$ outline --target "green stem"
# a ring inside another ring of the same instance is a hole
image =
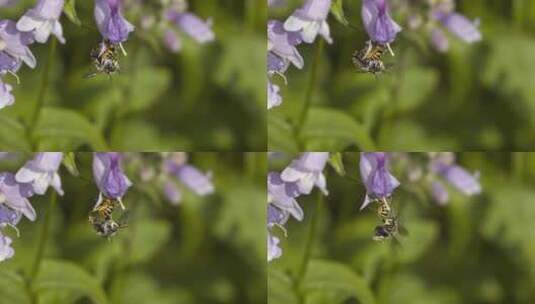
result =
[[[41,83],[39,92],[35,106],[31,117],[29,123],[28,134],[33,150],[36,150],[38,144],[34,137],[34,133],[44,105],[47,91],[49,85],[50,69],[52,62],[54,58],[54,54],[57,46],[57,39],[52,38],[51,44],[47,60],[44,67],[43,73],[43,77]]]
[[[47,242],[49,237],[49,233],[51,220],[51,215],[55,207],[57,200],[57,193],[54,191],[52,191],[49,208],[45,213],[43,225],[40,236],[36,254],[30,271],[29,284],[30,290],[33,290],[32,286],[35,281],[42,263],[43,258]],[[32,293],[32,302],[35,303],[36,301],[36,296]]]
[[[319,39],[319,42],[316,47],[313,61],[311,66],[311,70],[308,81],[308,86],[305,95],[303,106],[300,114],[297,121],[296,130],[296,136],[300,149],[304,151],[304,144],[302,136],[302,130],[306,121],[310,107],[311,103],[312,95],[313,95],[317,80],[317,72],[323,48],[324,43],[324,39]]]
[[[306,274],[312,252],[312,248],[313,246],[315,233],[317,229],[317,225],[320,211],[323,200],[323,196],[321,192],[318,191],[317,195],[317,199],[313,209],[308,212],[311,213],[311,218],[307,235],[305,242],[304,252],[303,256],[297,275],[295,282],[295,286],[296,292],[299,296],[299,302],[304,304],[305,300],[300,291],[300,287]]]

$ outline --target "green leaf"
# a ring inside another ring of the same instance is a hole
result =
[[[1,298],[0,302],[5,303],[21,303],[19,304],[31,303],[31,301],[26,290],[24,278],[19,274],[15,272],[8,269],[4,269],[0,266],[0,292]]]
[[[291,124],[286,120],[275,113],[271,112],[268,115],[268,143],[269,151],[297,152],[299,150],[296,145],[295,140],[293,134],[293,128]]]
[[[326,303],[333,304],[340,303],[351,298],[356,298],[361,304],[373,304],[375,301],[373,294],[365,279],[343,264],[335,262],[322,260],[311,260],[308,266],[307,272],[304,278],[302,287],[307,296],[311,300],[306,303]]]
[[[164,245],[171,236],[171,226],[168,222],[161,220],[151,220],[135,221],[133,219],[130,226],[127,228],[129,233],[134,237],[131,240],[131,245],[130,262],[135,263],[139,263],[147,261],[153,257]]]
[[[292,289],[293,283],[289,277],[284,273],[275,269],[270,268],[268,272],[268,298],[270,304],[297,304],[298,300],[294,293]]]
[[[76,25],[81,26],[82,24],[80,20],[77,15],[75,5],[76,7],[76,0],[68,0],[65,2],[64,9],[65,10],[63,10],[68,19]]]
[[[264,259],[266,250],[265,235],[265,226],[258,225],[265,222],[266,213],[265,204],[260,203],[265,199],[265,192],[261,188],[242,182],[239,186],[235,186],[228,190],[224,193],[225,197],[219,217],[213,227],[215,235],[232,243],[237,247],[247,251],[252,258],[254,263],[258,263],[258,259]]]
[[[334,16],[337,21],[341,23],[345,26],[347,26],[350,24],[349,23],[345,16],[343,8],[343,0],[335,0],[332,5],[331,8],[331,12]]]
[[[26,140],[27,137],[25,133],[25,129],[23,125],[17,121],[9,117],[4,115],[0,115],[0,123],[2,127],[0,129],[0,149],[6,151],[27,151],[31,150],[30,144]]]
[[[237,33],[227,33],[225,39],[221,39],[222,46],[221,55],[218,61],[218,65],[214,72],[216,82],[228,90],[247,93],[253,96],[257,105],[265,109],[266,105],[266,82],[264,78],[258,76],[260,73],[265,72],[264,68],[266,60],[265,53],[265,39],[256,35],[251,35],[246,32],[241,31]]]
[[[355,144],[361,150],[374,150],[374,144],[367,131],[364,127],[350,116],[341,111],[324,108],[314,108],[310,110],[308,118],[303,129],[303,134],[306,145],[306,150],[311,151],[319,150],[324,151],[341,151]]]
[[[63,289],[74,292],[81,296],[88,296],[94,303],[101,304],[109,303],[104,291],[97,280],[84,270],[74,263],[55,260],[44,260],[42,264],[38,275],[33,286],[34,291],[41,295],[46,296],[47,293],[55,292]]]
[[[342,153],[338,152],[334,153],[331,153],[329,160],[329,163],[335,170],[339,175],[343,176],[346,174],[344,166],[342,157]]]
[[[394,106],[396,111],[408,111],[417,107],[428,98],[430,94],[434,91],[438,83],[438,73],[432,68],[412,67],[404,72],[403,77],[399,77],[399,85],[397,93],[397,102]]]
[[[39,141],[39,150],[63,150],[72,151],[77,149],[82,145],[87,144],[91,146],[93,150],[101,151],[108,150],[107,145],[99,130],[89,121],[83,116],[72,110],[48,107],[43,109],[42,114],[36,129],[36,136]]]
[[[126,86],[130,84],[132,88],[130,93],[128,102],[126,104],[129,111],[142,111],[152,106],[157,101],[159,96],[168,88],[171,82],[171,75],[169,71],[163,68],[145,67],[136,72],[134,77],[124,77],[124,80],[130,82],[125,84]]]
[[[74,152],[68,152],[64,154],[62,162],[62,163],[72,175],[77,176],[80,174],[76,165],[75,154]]]
[[[419,220],[415,218],[409,221],[400,223],[405,226],[409,233],[409,235],[405,237],[401,237],[402,247],[397,249],[400,251],[398,257],[401,263],[409,263],[417,260],[432,244],[438,236],[438,228],[435,222],[428,220]]]

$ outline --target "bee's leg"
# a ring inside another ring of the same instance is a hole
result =
[[[127,53],[122,44],[123,43],[119,43],[119,46],[124,56],[127,56]]]
[[[102,203],[103,197],[101,192],[99,192],[99,195],[97,201],[94,206],[93,209],[93,210]]]
[[[118,198],[117,201],[118,201],[120,206],[122,210],[125,210],[126,209],[123,203],[121,198]]]
[[[389,43],[386,44],[388,51],[389,49],[390,54],[394,57],[395,55]]]
[[[367,44],[367,49],[365,55],[362,57],[366,58],[369,54],[371,51],[373,47],[371,40],[369,40],[365,43]]]

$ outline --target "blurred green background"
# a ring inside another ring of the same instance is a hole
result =
[[[408,29],[405,16],[392,11],[393,16],[404,28],[392,46],[396,57],[385,56],[385,62],[394,64],[389,72],[376,78],[371,75],[357,73],[351,62],[353,50],[362,48],[367,38],[360,17],[361,1],[337,0],[335,4],[343,3],[344,13],[352,26],[344,26],[330,14],[328,19],[334,44],[325,44],[318,62],[318,75],[312,96],[312,106],[303,130],[303,143],[298,143],[293,128],[302,110],[318,40],[312,45],[297,46],[306,61],[303,71],[292,67],[287,71],[288,85],[284,85],[280,78],[275,77],[276,83],[281,86],[282,106],[269,111],[269,127],[268,144],[271,151],[318,151],[362,150],[419,151],[442,150],[528,150],[535,148],[535,90],[533,85],[535,42],[535,2],[530,0],[485,0],[455,1],[458,11],[472,20],[479,18],[483,41],[468,46],[450,34],[450,50],[443,55],[431,48],[428,34],[422,30],[414,32]],[[291,0],[286,7],[270,10],[268,19],[285,20],[303,1]],[[405,1],[390,0],[392,8]]]
[[[408,181],[406,168],[396,165],[391,172],[401,181],[401,186],[393,193],[393,206],[399,213],[401,223],[409,230],[409,236],[401,237],[402,247],[397,247],[390,243],[379,243],[372,240],[373,232],[379,220],[372,206],[359,212],[365,193],[358,171],[359,153],[343,153],[343,159],[346,175],[341,177],[329,165],[325,171],[329,195],[323,199],[317,189],[310,195],[297,199],[304,210],[305,218],[302,223],[291,218],[287,226],[288,238],[275,229],[281,239],[282,257],[269,264],[269,304],[316,303],[334,304],[379,303],[535,303],[535,230],[533,226],[535,215],[535,153],[491,153],[457,153],[460,164],[472,172],[480,171],[483,194],[467,198],[450,188],[450,203],[442,207],[433,202],[424,179],[414,184]],[[302,263],[307,241],[311,235],[311,255],[307,270],[300,284],[295,282]],[[281,163],[269,168],[276,171],[284,168],[285,164]],[[311,221],[316,216],[316,228],[311,230]],[[419,154],[420,159],[425,160],[425,154]]]
[[[21,234],[19,238],[9,227],[2,230],[13,239],[15,256],[0,264],[0,304],[30,303],[29,292],[37,296],[38,303],[113,303],[144,304],[207,303],[211,304],[230,303],[266,303],[265,227],[265,213],[265,182],[266,160],[265,153],[189,153],[189,163],[205,171],[212,171],[215,193],[204,198],[184,189],[182,203],[175,207],[165,200],[156,181],[142,182],[139,175],[141,161],[127,161],[134,154],[128,154],[124,163],[127,174],[134,184],[122,200],[131,212],[127,228],[122,230],[110,241],[96,235],[88,221],[88,213],[95,203],[98,191],[92,179],[90,153],[76,153],[76,160],[80,175],[72,177],[63,166],[60,172],[65,193],[51,209],[51,189],[46,196],[33,197],[31,201],[37,212],[37,219],[34,223],[24,218],[18,225]],[[32,288],[28,286],[39,243],[43,236],[47,239],[44,255],[39,272],[34,278]],[[26,158],[0,163],[2,170],[15,172]],[[144,164],[152,164],[158,169],[155,154],[144,154]],[[44,228],[44,219],[49,216],[49,229]]]
[[[38,65],[35,71],[23,66],[19,73],[21,84],[15,86],[15,80],[8,75],[2,79],[13,85],[16,100],[13,106],[0,110],[0,148],[4,150],[60,150],[69,151],[84,150],[158,151],[173,150],[264,151],[266,146],[265,87],[265,0],[189,0],[190,11],[205,20],[212,17],[216,41],[202,45],[181,34],[183,50],[175,55],[166,49],[161,38],[141,30],[140,19],[157,6],[157,2],[144,1],[144,9],[126,9],[126,16],[136,27],[125,47],[129,54],[120,60],[122,72],[110,80],[104,75],[89,80],[82,77],[91,71],[90,50],[101,40],[93,19],[93,1],[72,1],[83,26],[74,25],[63,13],[61,19],[67,44],[59,44],[53,58],[43,116],[37,125],[35,138],[30,140],[25,131],[36,103],[43,77],[43,69],[51,47],[51,40],[45,45],[33,44],[31,48],[37,58]],[[36,1],[21,0],[15,8],[0,8],[3,18],[18,20],[25,10],[33,6]],[[141,1],[125,0],[125,7]]]

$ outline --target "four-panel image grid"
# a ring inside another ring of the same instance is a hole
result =
[[[0,263],[0,304],[446,304],[535,303],[535,152],[535,117],[535,0],[0,0]]]

